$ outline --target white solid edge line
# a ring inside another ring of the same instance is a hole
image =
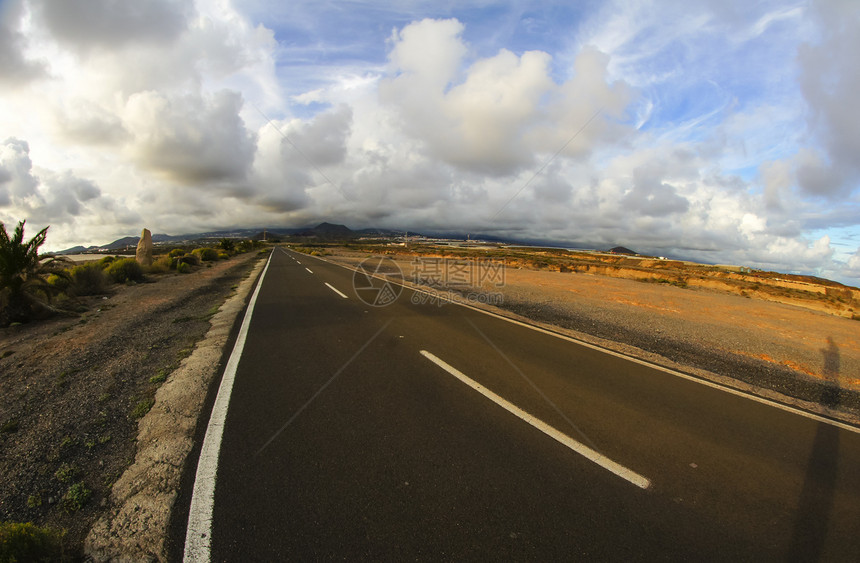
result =
[[[313,274],[313,271],[306,267],[305,268],[309,273]]]
[[[456,378],[509,412],[587,459],[636,486],[643,489],[648,489],[651,484],[650,480],[625,467],[579,442],[532,415],[526,412],[467,376],[452,366],[426,350],[421,350],[420,354]]]
[[[794,414],[856,433],[860,434],[860,428],[785,404],[702,378],[687,374],[641,359],[605,348],[562,334],[500,315],[496,313],[480,309],[471,305],[454,302],[457,304],[509,322],[605,353],[626,360],[693,382],[740,397],[744,398]]]
[[[855,433],[860,434],[860,427],[854,426],[835,419],[829,418],[792,406],[703,378],[691,375],[629,355],[611,350],[567,335],[514,319],[475,306],[470,304],[457,301],[449,301],[449,303],[471,309],[480,313],[592,349],[610,355],[629,361],[693,382],[790,413],[833,426]],[[417,293],[421,293],[431,296],[436,296],[432,292],[392,280],[385,280]],[[354,272],[358,269],[319,257],[313,257],[319,260]]]
[[[209,562],[211,554],[212,520],[216,477],[221,444],[230,398],[237,369],[242,353],[256,302],[273,254],[271,253],[246,310],[237,338],[225,368],[206,431],[196,471],[187,527],[183,561],[204,563]]]
[[[855,433],[860,434],[860,427],[849,424],[832,418],[828,418],[802,409],[760,396],[726,385],[688,374],[629,355],[611,350],[567,335],[514,319],[475,306],[470,304],[457,301],[448,301],[452,304],[468,308],[480,313],[592,349],[610,355],[626,360],[693,382],[787,412]],[[431,296],[435,296],[433,292],[385,278],[390,282],[417,293],[421,293]],[[354,272],[358,270],[349,266],[319,257],[312,257],[325,263],[343,268]]]
[[[324,284],[341,297],[344,298],[348,298],[348,296],[337,289],[327,282]]]

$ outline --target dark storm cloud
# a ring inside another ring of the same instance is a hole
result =
[[[151,91],[136,94],[130,97],[126,114],[126,123],[133,137],[131,151],[139,166],[156,171],[178,184],[194,186],[208,183],[227,182],[240,182],[245,179],[253,162],[256,149],[256,137],[247,130],[239,114],[242,104],[242,97],[235,92],[223,91],[207,97],[192,96],[171,97]]]
[[[860,87],[860,15],[857,4],[852,1],[831,0],[814,3],[812,15],[818,22],[822,31],[821,42],[803,45],[799,48],[800,86],[810,108],[809,128],[812,133],[819,137],[826,151],[824,155],[808,152],[801,154],[798,164],[798,179],[802,188],[812,194],[828,196],[844,195],[856,189],[860,173],[860,113],[856,107]]]
[[[160,43],[173,41],[186,26],[186,21],[193,10],[193,3],[189,1],[153,0],[132,1],[114,0],[33,0],[32,4],[35,12],[42,18],[46,26],[56,39],[73,48],[85,50],[94,47],[117,47],[132,43]]]
[[[22,11],[22,4],[13,0],[4,4],[0,3],[0,85],[13,88],[25,84],[34,79],[45,75],[46,67],[45,62],[30,60],[25,56],[24,51],[27,44],[26,38],[18,29]]]

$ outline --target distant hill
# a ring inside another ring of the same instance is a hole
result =
[[[297,236],[314,237],[321,239],[326,239],[330,240],[339,239],[338,240],[355,238],[360,235],[344,225],[324,222],[312,228],[296,233]]]
[[[79,246],[75,246],[65,250],[54,253],[55,254],[77,254],[98,249],[99,247],[95,246],[89,247]]]
[[[128,236],[116,240],[106,245],[85,247],[81,246],[76,246],[54,253],[59,255],[74,254],[89,252],[110,251],[123,250],[129,247],[136,247],[140,239],[140,236]],[[174,237],[164,234],[156,234],[152,236],[154,242],[169,242],[177,239],[181,240],[185,237]]]
[[[614,254],[629,255],[634,256],[638,255],[638,253],[625,247],[621,246],[617,246],[608,250],[609,253]]]

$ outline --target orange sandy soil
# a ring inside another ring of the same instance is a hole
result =
[[[860,322],[794,306],[697,289],[688,289],[585,274],[570,274],[543,271],[507,270],[505,293],[515,294],[526,288],[538,288],[546,298],[555,302],[594,309],[614,309],[625,314],[646,317],[658,332],[685,332],[692,335],[703,345],[741,354],[788,367],[804,375],[825,379],[824,358],[830,348],[828,338],[832,339],[840,355],[840,367],[837,379],[841,386],[860,386]]]

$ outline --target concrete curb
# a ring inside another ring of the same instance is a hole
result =
[[[137,454],[134,462],[115,483],[111,492],[111,508],[96,522],[85,539],[84,552],[95,561],[167,561],[166,542],[171,515],[187,458],[194,444],[193,439],[199,417],[211,383],[218,373],[220,360],[232,328],[259,276],[266,261],[259,261],[239,286],[235,294],[226,300],[211,320],[211,327],[203,339],[197,343],[193,351],[169,377],[156,393],[154,407],[139,421]]]

